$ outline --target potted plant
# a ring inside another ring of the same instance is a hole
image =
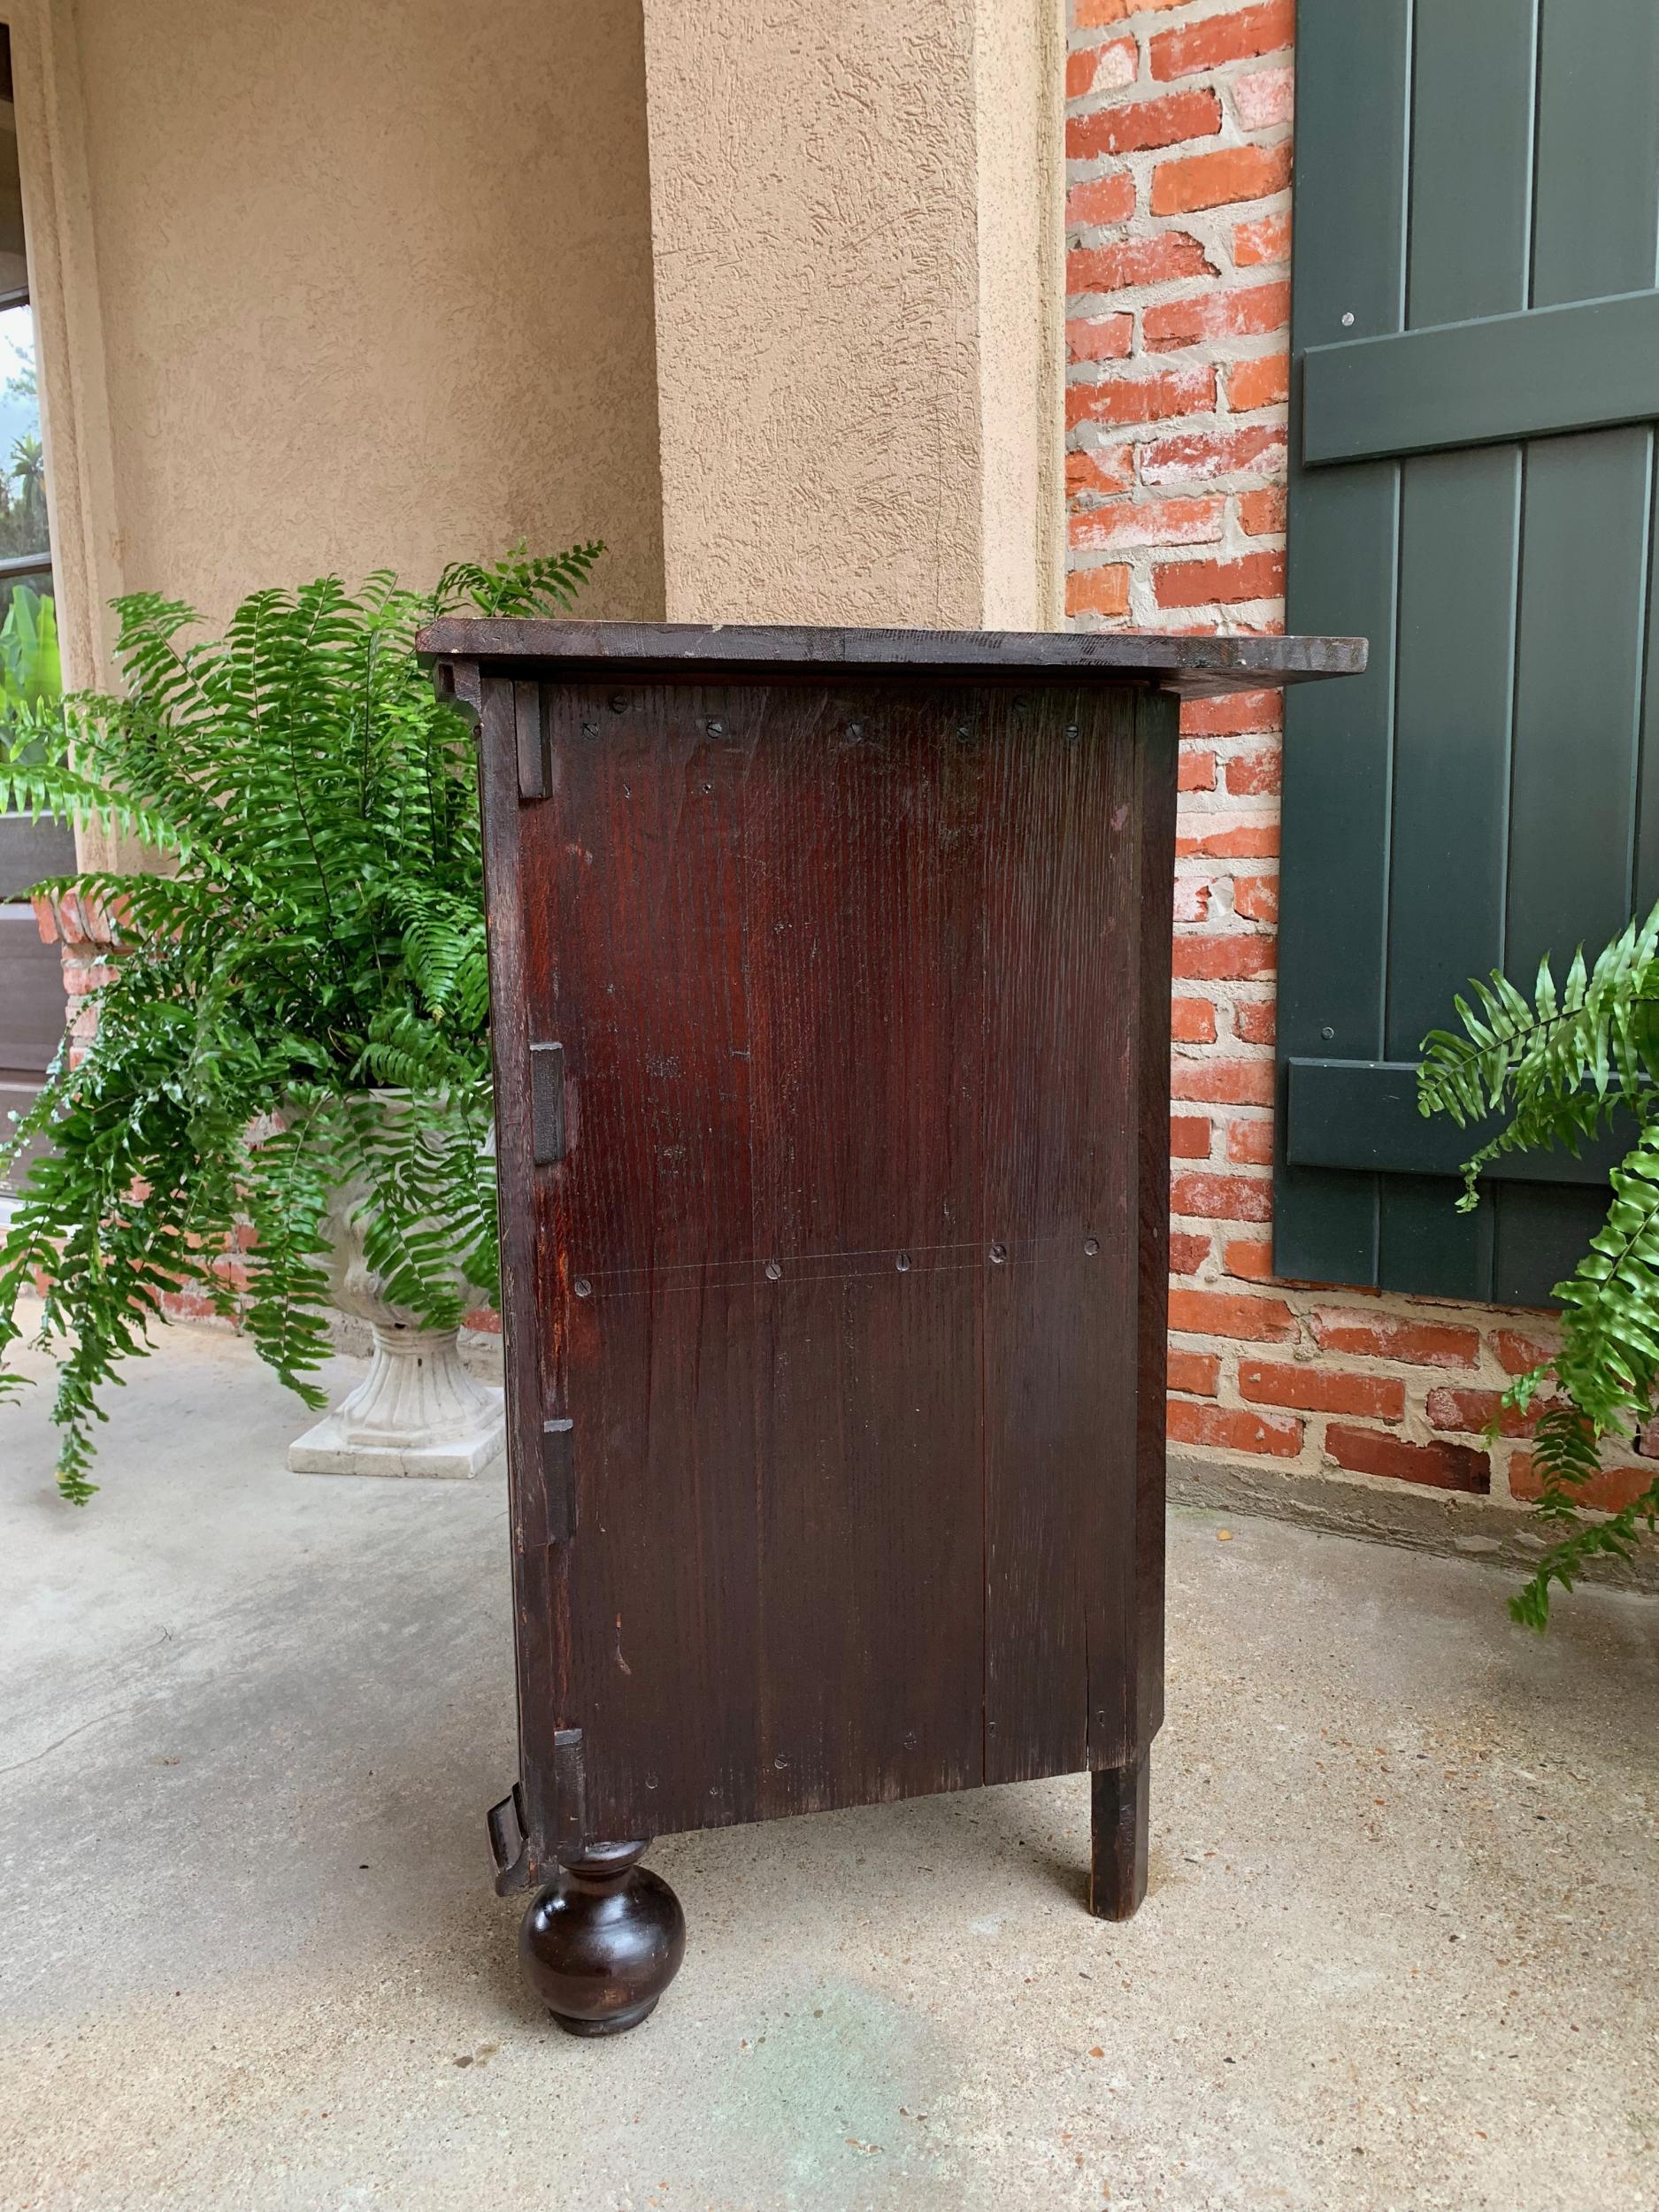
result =
[[[462,605],[489,615],[565,611],[603,549],[586,544],[553,557],[452,565],[426,595],[377,573],[353,595],[334,577],[245,599],[221,636],[189,639],[195,610],[147,592],[117,601],[122,696],[82,695],[17,717],[0,744],[0,805],[119,828],[170,856],[173,873],[88,872],[35,887],[103,917],[113,949],[84,1057],[65,1047],[4,1153],[43,1135],[0,1252],[0,1397],[21,1386],[7,1363],[25,1294],[44,1286],[41,1340],[58,1355],[58,1486],[74,1502],[88,1499],[98,1398],[124,1359],[142,1354],[170,1297],[192,1290],[244,1329],[279,1378],[319,1412],[327,1400],[311,1377],[331,1348],[329,1307],[356,1309],[375,1325],[377,1351],[367,1382],[296,1449],[296,1464],[465,1472],[500,1440],[499,1402],[460,1370],[456,1334],[466,1307],[496,1296],[497,1261],[480,849],[472,736],[459,710],[438,697],[412,651],[418,626]]]

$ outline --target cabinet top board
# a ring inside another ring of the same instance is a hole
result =
[[[584,670],[671,675],[694,670],[743,671],[798,678],[840,669],[875,670],[934,677],[1096,680],[1108,684],[1147,685],[1187,696],[1214,695],[1363,672],[1368,641],[1360,638],[1266,635],[1228,637],[1125,632],[1000,632],[613,622],[503,618],[444,618],[420,631],[417,648],[430,659],[475,661],[504,673],[528,674],[536,667],[575,676]]]

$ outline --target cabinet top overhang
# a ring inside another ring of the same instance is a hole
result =
[[[1148,686],[1188,696],[1213,695],[1363,672],[1368,641],[1357,638],[1267,635],[1226,637],[1124,632],[1000,632],[613,622],[503,618],[445,618],[420,631],[417,649],[430,660],[473,662],[503,674],[528,674],[536,666],[576,678],[583,672],[675,673],[736,672],[800,679],[846,669],[972,680],[995,677]]]

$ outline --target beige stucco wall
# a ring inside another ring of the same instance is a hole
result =
[[[1048,0],[935,0],[899,9],[884,0],[645,2],[668,611],[678,618],[1043,626],[1054,621],[1059,511],[1052,479],[1059,408],[1048,331],[1058,328],[1057,231],[1046,218],[1045,149],[1058,142],[1056,11]]]
[[[146,587],[188,597],[215,620],[255,585],[384,564],[426,580],[446,556],[599,534],[613,548],[588,604],[595,614],[1043,627],[1058,619],[1059,0],[825,0],[807,10],[788,0],[479,0],[469,11],[415,0],[0,0],[12,27],[59,578],[72,678],[107,677],[108,596]]]
[[[494,0],[461,12],[438,0],[29,0],[16,19],[26,155],[70,170],[60,205],[36,175],[30,231],[56,223],[80,351],[97,342],[104,422],[82,425],[83,440],[108,439],[101,581],[186,596],[215,618],[253,586],[385,565],[426,582],[446,557],[598,535],[612,548],[590,597],[595,613],[661,615],[662,584],[642,44],[637,10],[574,0]],[[67,414],[46,332],[48,432]]]

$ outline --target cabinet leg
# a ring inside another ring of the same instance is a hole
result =
[[[1090,1912],[1096,1917],[1124,1921],[1133,1916],[1145,1896],[1148,1877],[1149,1752],[1143,1752],[1135,1763],[1092,1771]]]
[[[557,1878],[539,1893],[525,1915],[519,1939],[520,1957],[529,1985],[562,2027],[574,2034],[594,2036],[618,2033],[646,2019],[680,1967],[685,1944],[685,1921],[679,1901],[665,1881],[638,1863],[649,1844],[647,1840],[592,1843],[562,1858]]]

